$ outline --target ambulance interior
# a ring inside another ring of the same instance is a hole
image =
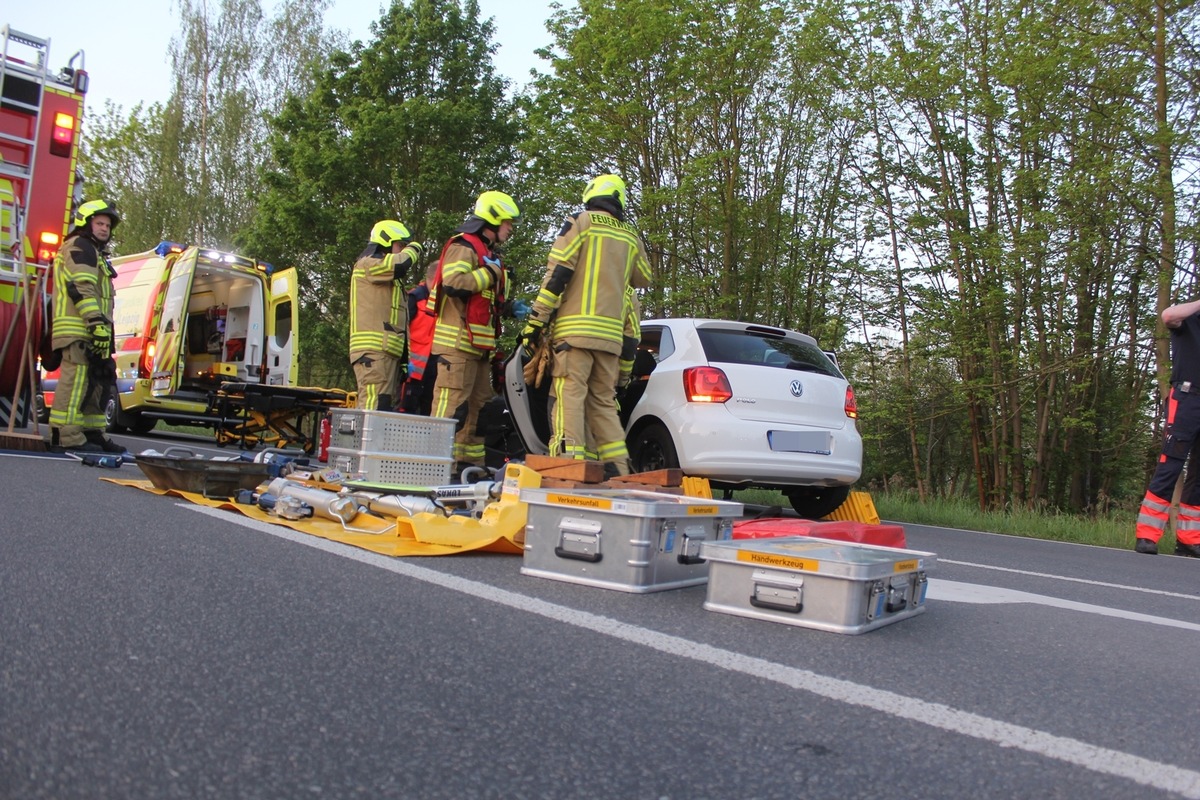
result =
[[[180,386],[181,391],[211,391],[224,381],[256,382],[262,364],[265,328],[264,311],[266,307],[264,283],[258,277],[210,265],[202,265],[195,274],[189,300],[185,325],[184,370]]]

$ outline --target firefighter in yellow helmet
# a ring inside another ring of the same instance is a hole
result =
[[[625,219],[627,196],[625,183],[618,175],[604,174],[589,181],[582,196],[585,210],[567,217],[549,254],[547,271],[521,337],[525,346],[535,346],[547,323],[553,318],[550,406],[551,436],[549,445],[551,454],[583,459],[588,457],[588,445],[591,441],[609,476],[630,473],[628,453],[614,395],[620,376],[620,363],[626,340],[626,325],[631,304],[628,290],[650,286],[651,270],[639,232]],[[632,353],[626,353],[631,365]]]
[[[407,302],[404,283],[407,272],[419,268],[424,252],[421,243],[413,241],[409,229],[399,221],[388,219],[376,223],[370,233],[368,245],[355,264],[351,275],[349,355],[357,383],[357,405],[358,409],[395,411],[400,372],[407,364]]]
[[[53,296],[52,347],[61,354],[60,375],[50,413],[51,449],[57,451],[124,453],[126,449],[104,436],[105,420],[103,405],[108,388],[115,380],[113,321],[113,279],[116,273],[109,260],[108,248],[113,230],[121,219],[112,201],[94,200],[82,204],[75,213],[71,229],[57,254],[53,268],[54,286]]]
[[[485,191],[478,197],[472,214],[459,226],[443,248],[430,291],[428,306],[436,317],[431,354],[437,370],[433,393],[432,415],[457,419],[454,452],[458,469],[485,465],[486,450],[483,438],[477,430],[479,411],[495,394],[492,382],[491,363],[505,306],[508,277],[496,249],[508,239],[521,210],[511,196],[499,191]]]

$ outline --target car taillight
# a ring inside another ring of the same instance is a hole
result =
[[[70,156],[74,137],[75,119],[72,115],[59,111],[55,116],[50,148],[51,154],[58,156]]]
[[[723,371],[714,367],[705,366],[689,368],[684,371],[683,376],[686,399],[690,402],[705,403],[724,403],[732,397],[732,390],[727,378]]]
[[[853,388],[848,385],[846,391],[844,408],[846,416],[852,419],[857,419],[857,404]]]
[[[49,263],[54,259],[60,244],[60,235],[51,231],[42,231],[39,236],[39,240],[37,260],[42,263]]]

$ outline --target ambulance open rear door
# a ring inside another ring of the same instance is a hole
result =
[[[157,334],[154,359],[151,375],[151,394],[158,397],[174,394],[180,386],[186,363],[185,349],[187,345],[186,326],[189,300],[197,264],[198,250],[192,247],[178,259],[172,268],[165,295]]]
[[[272,273],[268,278],[269,286],[269,304],[266,323],[267,331],[267,364],[268,374],[267,383],[276,385],[295,386],[298,380],[298,277],[296,268],[287,268]]]

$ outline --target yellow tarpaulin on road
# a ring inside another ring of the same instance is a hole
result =
[[[284,519],[266,512],[255,505],[241,505],[228,500],[209,499],[199,494],[170,489],[158,489],[149,480],[102,479],[115,484],[137,488],[157,494],[178,497],[199,505],[233,511],[262,522],[285,526],[297,531],[391,556],[436,556],[478,551],[523,555],[523,538],[528,506],[519,500],[520,488],[540,488],[541,478],[538,473],[520,465],[510,464],[506,470],[501,497],[487,506],[479,519],[459,514],[447,516],[430,513],[387,519],[359,513],[350,526],[357,529],[378,529],[378,533],[365,533],[345,529],[339,522],[319,517],[297,520]]]

